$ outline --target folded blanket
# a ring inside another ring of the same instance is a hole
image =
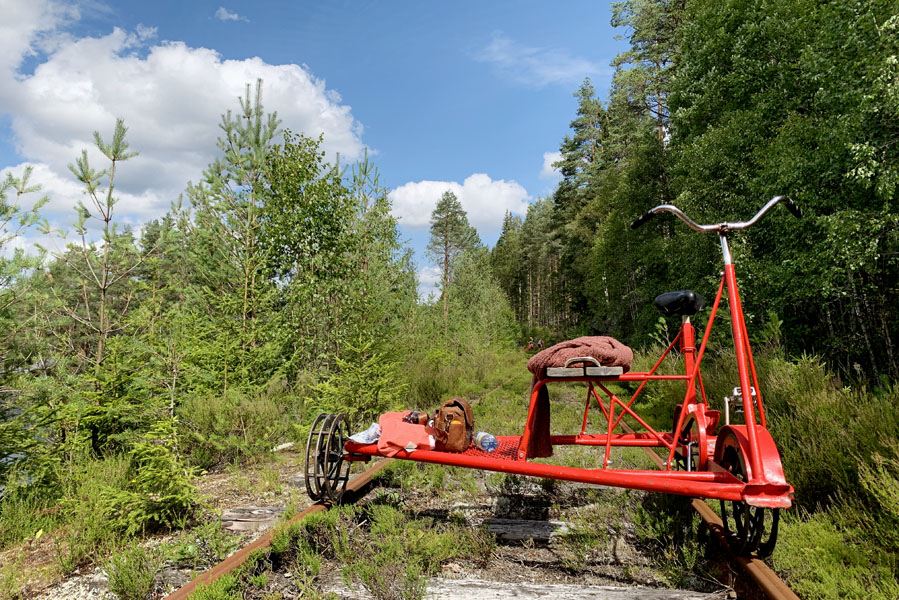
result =
[[[527,454],[527,459],[549,457],[553,456],[553,449],[551,441],[550,424],[551,414],[548,390],[545,384],[539,389],[535,405],[534,422],[532,423],[531,436],[528,443]],[[531,396],[538,378],[535,374],[532,380],[531,389]]]
[[[547,367],[564,367],[567,360],[571,358],[589,356],[597,359],[602,366],[620,366],[626,373],[630,368],[633,358],[633,352],[629,347],[610,337],[604,336],[586,336],[559,343],[546,349],[531,357],[526,367],[534,374],[531,390],[536,384],[538,379],[545,378]],[[550,432],[550,405],[547,386],[543,385],[538,392],[535,402],[534,420],[527,450],[527,458],[551,457],[553,453]],[[580,366],[584,363],[572,363],[576,366]]]
[[[556,344],[534,355],[528,362],[527,367],[533,374],[540,378],[545,377],[547,367],[564,367],[566,360],[577,357],[589,356],[598,360],[602,366],[620,366],[624,372],[629,371],[633,358],[633,351],[627,346],[612,337],[604,336],[584,336]]]

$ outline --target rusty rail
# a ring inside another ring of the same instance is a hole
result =
[[[800,600],[798,596],[786,585],[770,567],[758,558],[741,556],[733,552],[728,544],[722,521],[718,516],[702,499],[692,499],[691,506],[700,516],[708,529],[714,534],[733,560],[739,564],[750,577],[771,600]],[[660,456],[649,448],[643,448],[660,470],[664,468],[664,462]],[[634,433],[633,429],[622,421],[621,426],[627,433]]]
[[[695,498],[691,504],[734,561],[738,563],[766,595],[772,600],[801,600],[761,559],[736,555],[729,547],[721,520],[704,501]],[[262,534],[262,536],[167,596],[165,600],[185,600],[202,584],[208,585],[221,577],[234,571],[244,564],[249,555],[255,550],[267,548],[278,529]],[[395,459],[383,459],[348,481],[346,490],[353,495],[370,483],[375,475]],[[327,505],[320,502],[310,506],[284,523],[281,527],[301,520],[311,514],[327,509]],[[662,457],[648,448],[643,448],[659,468],[664,468]],[[487,397],[505,385],[511,378],[473,402]],[[626,423],[622,422],[622,428],[630,433],[634,432]]]
[[[273,537],[280,528],[299,521],[311,514],[327,509],[327,505],[320,502],[312,505],[288,520],[279,527],[264,534],[253,542],[239,550],[210,569],[167,596],[165,600],[185,600],[196,590],[199,585],[208,585],[220,578],[236,570],[242,566],[253,551],[267,548],[271,543]],[[394,459],[385,459],[376,463],[361,473],[352,478],[347,484],[346,490],[350,493],[356,493],[370,483],[375,475],[386,467]]]

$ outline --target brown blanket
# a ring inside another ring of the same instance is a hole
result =
[[[610,337],[604,336],[586,336],[559,343],[546,349],[531,357],[526,367],[533,373],[532,390],[538,379],[545,377],[547,367],[564,367],[566,360],[576,357],[589,356],[597,359],[602,366],[621,366],[626,373],[630,368],[633,358],[633,352],[629,347]],[[550,435],[550,405],[547,387],[545,384],[539,391],[536,401],[535,414],[531,437],[528,444],[527,458],[551,457],[553,453]],[[572,366],[582,365],[574,362]]]
[[[563,367],[567,359],[583,356],[589,356],[597,359],[602,366],[621,366],[624,372],[629,371],[633,358],[633,351],[627,346],[612,337],[604,336],[585,336],[559,343],[544,350],[531,357],[527,365],[528,369],[539,378],[545,377],[547,367]]]

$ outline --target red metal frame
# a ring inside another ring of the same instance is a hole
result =
[[[540,379],[533,384],[523,435],[499,437],[500,447],[495,453],[486,453],[473,447],[461,454],[421,450],[399,452],[395,457],[429,463],[458,466],[713,499],[744,501],[752,505],[779,508],[790,507],[793,489],[785,480],[776,446],[766,428],[766,418],[733,266],[727,260],[699,349],[695,345],[695,329],[686,317],[678,334],[649,371],[628,373],[611,377],[584,376]],[[553,446],[578,445],[602,447],[604,455],[597,469],[560,466],[527,460],[527,449],[535,427],[537,398],[542,387],[557,382],[584,382],[588,389],[581,431],[575,435],[553,435],[550,439]],[[700,369],[709,338],[725,289],[730,310],[735,353],[744,408],[745,424],[724,426],[714,435],[720,412],[709,409]],[[686,391],[672,432],[657,432],[632,407],[646,384],[651,381],[686,381]],[[664,470],[626,470],[610,468],[612,449],[617,447],[651,447],[663,449]],[[722,467],[720,446],[731,445],[744,462],[745,481],[736,478]],[[677,470],[676,457],[688,455],[691,450],[676,432],[685,432],[685,425],[690,425],[689,443],[698,445],[697,470]],[[676,346],[684,358],[684,375],[657,375],[656,371]],[[347,442],[345,448],[349,460],[380,455],[375,444],[365,445]],[[601,412],[606,432],[593,434],[586,433],[589,412],[594,401]],[[639,383],[629,400],[624,401],[607,388],[607,383]],[[622,421],[628,416],[642,431],[633,431]]]

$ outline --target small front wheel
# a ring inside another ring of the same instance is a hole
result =
[[[342,414],[323,414],[317,416],[312,425],[307,441],[305,467],[305,482],[308,495],[315,501],[338,503],[345,491],[349,476],[351,463],[344,459],[344,445],[349,436],[349,428],[346,416]]]

